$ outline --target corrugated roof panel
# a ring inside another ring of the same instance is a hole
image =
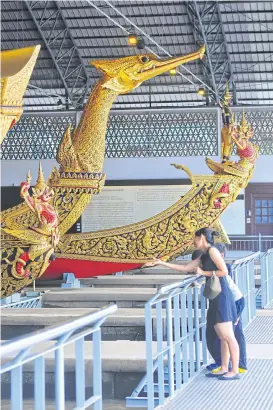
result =
[[[229,51],[240,101],[251,97],[254,103],[269,101],[273,104],[273,97],[269,90],[272,88],[273,56],[273,2],[223,2],[219,1]],[[67,1],[60,4],[65,18],[89,74],[92,86],[101,75],[88,64],[91,59],[105,58],[110,59],[129,55],[145,53],[145,51],[127,47],[127,34],[85,1]],[[187,4],[180,1],[127,1],[113,1],[113,6],[130,19],[169,52],[173,55],[182,55],[196,50],[192,27],[187,14]],[[141,105],[140,98],[146,98],[145,93],[150,83],[153,92],[157,93],[153,105],[170,104],[169,96],[175,104],[205,105],[204,99],[196,95],[196,90],[200,84],[185,68],[193,72],[202,80],[204,79],[202,65],[197,61],[179,68],[182,74],[197,84],[192,85],[179,75],[173,77],[163,75],[145,83],[130,96],[126,95],[123,101],[140,103],[137,107]],[[2,5],[2,49],[21,47],[41,43],[41,38],[23,2],[18,2],[4,1]],[[30,84],[39,85],[46,90],[40,92],[41,104],[45,104],[49,99],[41,94],[58,85],[61,93],[64,88],[57,71],[44,45],[31,78]],[[102,1],[96,1],[97,6],[128,30],[131,25],[114,10]],[[149,40],[145,38],[146,45],[163,57],[167,55]],[[49,16],[55,8],[54,2],[48,2],[45,16]],[[44,1],[35,5],[41,16]],[[184,100],[176,102],[177,92]],[[66,50],[70,43],[67,39],[64,43]],[[61,39],[50,47],[58,47]],[[61,63],[68,64],[68,58]],[[55,28],[60,30],[59,22]],[[45,33],[49,36],[49,28]],[[243,90],[246,85],[247,91]]]

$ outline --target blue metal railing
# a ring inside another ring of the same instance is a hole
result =
[[[206,303],[203,294],[203,285],[199,286],[203,278],[192,277],[181,282],[162,287],[145,305],[146,360],[146,374],[133,392],[131,396],[126,398],[126,407],[143,407],[152,410],[157,406],[164,403],[166,397],[170,397],[200,369],[201,364],[207,364],[207,353],[205,332],[206,328]],[[191,287],[194,282],[197,286]]]
[[[76,409],[85,409],[92,405],[94,410],[102,410],[102,379],[101,356],[101,325],[109,315],[115,312],[117,308],[116,304],[90,314],[85,315],[74,320],[57,326],[53,326],[41,331],[34,332],[28,336],[24,336],[1,344],[0,355],[2,362],[0,374],[10,372],[11,376],[11,410],[23,410],[23,365],[30,362],[34,363],[34,410],[46,410],[45,393],[45,356],[51,352],[55,352],[54,366],[55,370],[55,406],[56,410],[65,410],[65,395],[64,362],[65,356],[64,347],[75,342],[75,359],[76,401]],[[85,343],[92,343],[93,347],[93,395],[86,400],[85,369]],[[42,352],[32,351],[33,348],[46,341],[53,341]],[[84,337],[92,333],[92,342],[89,341],[85,342]]]
[[[264,308],[273,301],[273,248],[269,249],[266,253],[261,256],[261,308]]]
[[[22,295],[18,293],[13,295],[6,298],[1,299],[0,304],[0,309],[7,308],[38,308],[42,307],[42,293],[38,292],[27,292],[27,294],[23,296]]]
[[[259,234],[257,235],[230,235],[229,238],[231,243],[228,247],[229,251],[242,251],[257,252],[257,251],[261,252],[265,252],[270,248],[273,246],[273,235],[263,235]]]
[[[256,260],[260,258],[260,252],[253,253],[249,256],[235,261],[232,266],[233,274],[235,282],[238,286],[242,293],[245,299],[245,307],[242,314],[242,319],[243,327],[245,327],[253,320],[256,315],[256,300],[255,277],[255,270],[254,266]]]

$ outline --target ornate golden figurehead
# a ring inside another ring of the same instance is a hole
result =
[[[0,116],[1,144],[7,133],[21,117],[23,111],[22,107],[23,101],[23,97],[35,64],[40,50],[40,45],[36,46],[12,50],[1,51],[1,103]]]
[[[67,131],[59,147],[57,159],[63,171],[70,170],[72,165],[75,171],[96,172],[101,172],[103,167],[105,150],[105,136],[108,117],[112,104],[119,94],[125,94],[140,86],[144,82],[183,64],[204,57],[205,47],[203,46],[196,52],[180,57],[170,58],[166,60],[160,60],[151,54],[146,54],[121,58],[117,60],[98,60],[90,62],[103,74],[102,79],[98,82],[89,98],[77,129],[72,134],[71,130]]]

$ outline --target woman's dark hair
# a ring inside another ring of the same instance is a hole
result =
[[[195,232],[195,236],[199,237],[202,235],[204,235],[207,242],[211,245],[215,244],[214,243],[214,237],[220,236],[219,235],[219,233],[210,228],[205,227],[200,229]]]
[[[203,253],[202,251],[197,249],[198,250],[196,250],[192,253],[191,258],[193,260],[195,260],[204,254]]]
[[[222,253],[225,257],[227,249],[226,246],[222,243],[217,243],[213,246],[218,249],[220,253]]]

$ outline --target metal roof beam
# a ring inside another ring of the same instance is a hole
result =
[[[206,80],[211,86],[218,98],[215,99],[215,95],[212,96],[218,104],[220,99],[219,96],[223,94],[224,88],[226,82],[232,81],[233,99],[234,104],[237,104],[236,91],[236,87],[234,81],[233,68],[230,60],[230,56],[227,47],[226,36],[220,10],[218,1],[208,1],[203,4],[195,0],[194,2],[185,2],[189,19],[192,26],[194,36],[199,44],[205,43],[206,47],[206,51],[205,58],[202,60],[204,73]]]
[[[125,15],[118,10],[115,6],[108,1],[104,0],[104,2],[120,16],[123,17],[127,24],[129,24],[133,27],[138,30],[138,32],[146,38],[153,44],[155,45],[168,56],[171,57],[173,56],[162,46],[157,42],[137,25]],[[128,34],[131,34],[128,30],[112,17],[95,4],[95,1],[87,0],[87,2],[121,29]],[[209,89],[211,87],[205,83],[196,75],[190,70],[183,65],[180,67],[189,74],[199,82],[205,86]],[[189,82],[195,86],[195,83],[188,77],[187,77],[177,69],[177,74],[183,77]],[[156,56],[156,57],[161,58],[161,56],[149,47],[146,45],[146,49]],[[211,92],[215,92],[211,88]]]
[[[164,83],[160,80],[155,80],[155,78],[153,83],[149,82],[149,86],[154,87],[154,86],[161,87],[166,87],[173,86],[178,88],[186,86],[188,84],[185,82],[174,82],[172,81]],[[236,83],[238,87],[242,84],[249,84],[249,86],[252,86],[256,84],[269,84],[273,83],[273,77],[272,78],[271,80],[259,80],[252,82],[254,81],[248,80],[237,80]],[[43,77],[33,77],[31,83],[32,87],[35,82],[36,82],[41,84],[44,80],[48,85],[48,80]],[[51,90],[55,88],[60,90],[64,90],[64,88],[58,86],[54,87],[54,85],[50,88],[47,86],[49,85],[45,86],[40,85],[39,89],[42,90]],[[97,80],[102,77],[97,76],[94,80]],[[264,89],[265,92],[268,89]],[[144,87],[146,86],[142,86],[142,88]],[[272,75],[273,76],[273,73],[271,73]]]
[[[39,7],[37,9],[37,4],[41,5],[41,2],[31,2],[25,0],[25,4],[51,58],[63,84],[70,104],[75,107],[82,106],[84,102],[84,99],[90,83],[89,76],[85,66],[85,64],[77,48],[61,9],[57,1],[51,2],[47,1],[43,2],[43,8]],[[75,81],[72,87],[67,81],[67,78],[75,74]],[[62,49],[65,41],[69,43],[69,47]],[[79,96],[79,92],[74,93],[74,88],[80,88],[80,97]],[[50,13],[48,7],[49,3],[51,5],[50,10],[54,9],[53,13]],[[61,31],[56,29],[57,26],[61,27]],[[50,46],[55,44],[56,48]],[[59,44],[59,39],[62,42]]]

